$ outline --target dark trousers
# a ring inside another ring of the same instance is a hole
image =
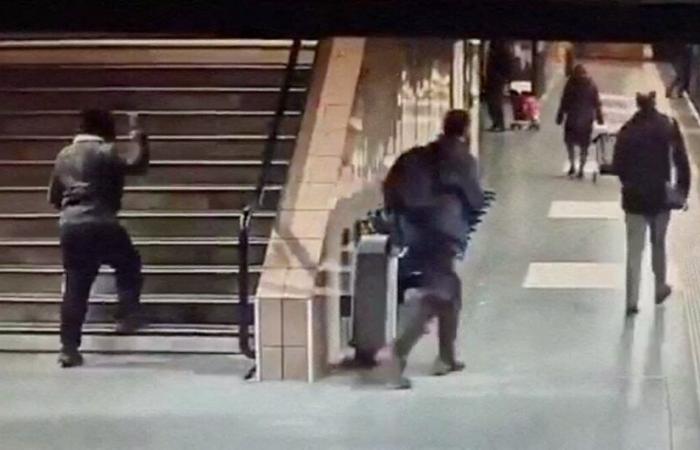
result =
[[[117,319],[126,318],[136,313],[139,307],[142,284],[141,259],[125,229],[116,223],[62,224],[60,237],[65,275],[65,287],[61,312],[61,342],[64,348],[79,348],[81,341],[82,326],[84,322],[91,288],[101,265],[106,264],[115,269],[118,298]]]
[[[489,115],[492,121],[492,125],[494,128],[499,127],[504,127],[505,123],[503,103],[504,101],[504,91],[505,85],[499,85],[497,86],[489,87],[486,92],[486,102]]]
[[[438,318],[439,357],[443,362],[450,364],[455,362],[455,342],[457,335],[461,305],[461,282],[454,270],[453,264],[455,253],[451,248],[440,245],[427,245],[422,249],[409,248],[408,258],[416,262],[416,267],[421,273],[415,284],[406,291],[409,312],[405,325],[394,343],[395,354],[401,361],[405,360],[412,349],[424,333],[426,324],[434,317]]]
[[[429,295],[422,295],[407,305],[409,309],[408,317],[404,328],[395,343],[395,353],[402,361],[406,359],[411,350],[424,334],[427,323],[436,316],[438,320],[438,337],[439,357],[444,363],[451,364],[455,362],[455,343],[458,329],[460,308],[458,304],[437,299]]]
[[[674,78],[671,83],[667,89],[667,96],[681,95],[688,89],[689,79],[688,81],[689,73],[689,69],[685,63],[685,61],[680,60],[674,62],[673,66],[674,72]]]

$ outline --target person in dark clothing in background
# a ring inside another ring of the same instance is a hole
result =
[[[493,40],[490,45],[487,60],[485,86],[485,94],[489,115],[492,121],[491,131],[501,132],[506,130],[503,106],[504,96],[506,86],[511,81],[514,56],[510,45],[507,41],[501,40]]]
[[[557,126],[564,123],[564,138],[570,164],[568,175],[572,176],[576,173],[575,162],[575,148],[579,146],[580,152],[578,178],[583,178],[585,165],[587,160],[588,150],[591,144],[594,120],[602,126],[604,122],[601,102],[597,86],[588,74],[583,65],[576,65],[565,86],[556,119]]]
[[[61,350],[58,361],[64,368],[83,364],[79,348],[91,287],[102,264],[107,264],[115,268],[119,305],[117,315],[117,332],[123,334],[133,333],[141,324],[138,314],[142,283],[141,260],[126,231],[119,223],[116,213],[120,210],[125,175],[146,173],[149,163],[147,139],[132,120],[131,139],[139,147],[131,159],[120,156],[115,147],[116,132],[114,119],[109,112],[98,110],[83,111],[81,128],[71,144],[62,150],[57,157],[50,181],[48,199],[60,212],[60,239],[65,277],[65,287],[61,312]]]
[[[483,208],[484,195],[478,180],[478,170],[475,158],[470,154],[465,134],[469,124],[468,114],[462,110],[453,110],[446,115],[443,126],[443,135],[425,147],[417,147],[403,154],[390,169],[384,184],[385,206],[399,221],[398,246],[407,248],[406,263],[413,271],[421,273],[416,287],[406,290],[406,302],[413,308],[404,329],[397,338],[386,350],[385,362],[391,372],[389,385],[393,388],[410,388],[410,381],[402,376],[407,356],[424,332],[426,323],[436,316],[439,322],[439,355],[434,366],[434,374],[441,375],[464,369],[464,364],[456,360],[454,344],[456,338],[461,304],[461,282],[453,267],[454,260],[460,249],[460,245],[469,228],[468,219],[470,211]]]
[[[647,227],[649,228],[652,248],[652,265],[655,278],[655,304],[662,304],[672,292],[671,286],[667,285],[665,243],[671,209],[679,207],[676,203],[684,203],[690,188],[690,166],[683,137],[677,121],[657,111],[655,104],[655,92],[645,95],[637,94],[637,102],[639,110],[620,130],[614,150],[613,171],[620,179],[622,186],[622,206],[626,214],[627,242],[626,293],[627,315],[637,314],[642,255]],[[672,165],[676,172],[676,186],[670,183]]]
[[[670,98],[677,97],[682,97],[684,91],[688,90],[692,50],[692,46],[687,44],[683,44],[674,49],[671,55],[671,61],[674,71],[674,79],[668,87],[666,93],[666,97]]]

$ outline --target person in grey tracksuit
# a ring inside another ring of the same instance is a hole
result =
[[[387,350],[391,354],[386,362],[390,369],[390,386],[396,388],[410,388],[410,381],[401,375],[407,356],[423,334],[428,321],[437,316],[439,327],[439,354],[433,371],[437,376],[464,369],[464,364],[455,357],[455,344],[461,307],[461,282],[454,268],[454,261],[469,227],[468,216],[471,211],[480,210],[484,204],[484,195],[479,183],[477,163],[471,154],[465,136],[469,121],[468,114],[460,109],[448,113],[444,122],[443,135],[427,146],[413,149],[403,154],[392,167],[384,184],[385,206],[398,217],[402,246],[408,249],[405,257],[406,270],[420,274],[418,283],[405,293],[410,312],[405,327]],[[402,177],[406,187],[401,189]]]
[[[119,223],[117,214],[121,207],[121,199],[126,175],[146,174],[149,164],[148,138],[133,123],[131,136],[138,152],[132,157],[124,157],[117,153],[115,121],[109,112],[98,110],[83,111],[81,128],[71,144],[64,148],[57,156],[49,184],[48,199],[60,212],[60,241],[65,277],[65,287],[61,309],[61,350],[58,362],[64,367],[79,366],[84,362],[79,351],[83,323],[85,319],[91,287],[102,263],[114,267],[118,293],[117,332],[126,334],[135,331],[141,324],[138,315],[142,283],[141,260],[127,232]]]
[[[667,283],[666,252],[666,235],[670,219],[669,187],[685,199],[690,189],[690,165],[683,137],[677,121],[659,112],[655,105],[655,92],[645,95],[637,94],[638,112],[622,127],[618,135],[614,151],[613,171],[620,179],[622,186],[622,206],[626,214],[627,243],[626,292],[627,315],[635,315],[638,311],[641,264],[647,228],[650,232],[652,263],[655,280],[655,294],[656,304],[662,304],[670,295],[673,288]],[[676,186],[670,184],[672,167],[676,169]]]

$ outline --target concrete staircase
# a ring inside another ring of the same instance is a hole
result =
[[[153,324],[136,336],[114,337],[112,319],[116,304],[114,281],[109,269],[104,268],[95,285],[85,329],[84,349],[88,351],[205,352],[237,353],[238,228],[241,208],[252,198],[261,169],[263,149],[279,98],[291,42],[285,41],[48,41],[0,42],[0,270],[0,351],[41,351],[57,349],[62,277],[56,213],[46,202],[46,186],[56,152],[68,143],[78,124],[78,111],[89,106],[115,110],[121,139],[125,139],[129,113],[136,112],[151,141],[152,168],[147,176],[128,179],[121,217],[142,255],[145,275],[143,306]],[[268,172],[265,202],[252,220],[250,287],[254,292],[302,115],[315,52],[315,42],[306,42],[300,54],[279,135],[278,150]]]

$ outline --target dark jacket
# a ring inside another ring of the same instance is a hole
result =
[[[498,90],[502,91],[505,84],[511,81],[513,75],[514,55],[510,46],[506,44],[496,44],[490,50],[487,59],[485,78],[485,88],[487,91]]]
[[[132,159],[127,159],[118,155],[114,144],[105,142],[102,138],[93,135],[81,134],[76,136],[72,144],[64,148],[57,157],[49,186],[48,201],[61,211],[60,225],[90,222],[115,222],[121,206],[125,175],[146,174],[149,164],[149,155],[147,139],[142,133],[137,135],[138,154]]]
[[[385,205],[400,221],[405,246],[421,246],[427,243],[438,246],[458,246],[466,235],[469,227],[468,219],[470,211],[481,209],[484,204],[483,192],[479,183],[477,162],[469,152],[467,144],[462,139],[442,137],[426,146],[412,149],[400,156],[390,170],[384,184]]]
[[[581,78],[570,77],[566,84],[557,114],[557,124],[565,124],[565,139],[567,143],[581,144],[587,146],[590,140],[594,121],[603,122],[602,107],[598,89],[593,80],[589,77]]]
[[[671,178],[671,159],[676,170],[676,180],[677,188],[687,195],[690,188],[690,168],[684,140],[677,122],[669,117],[655,110],[646,113],[638,112],[622,127],[618,135],[614,151],[613,170],[622,183],[622,196],[623,208],[626,212],[634,214],[652,215],[668,210],[666,203],[666,186]]]

